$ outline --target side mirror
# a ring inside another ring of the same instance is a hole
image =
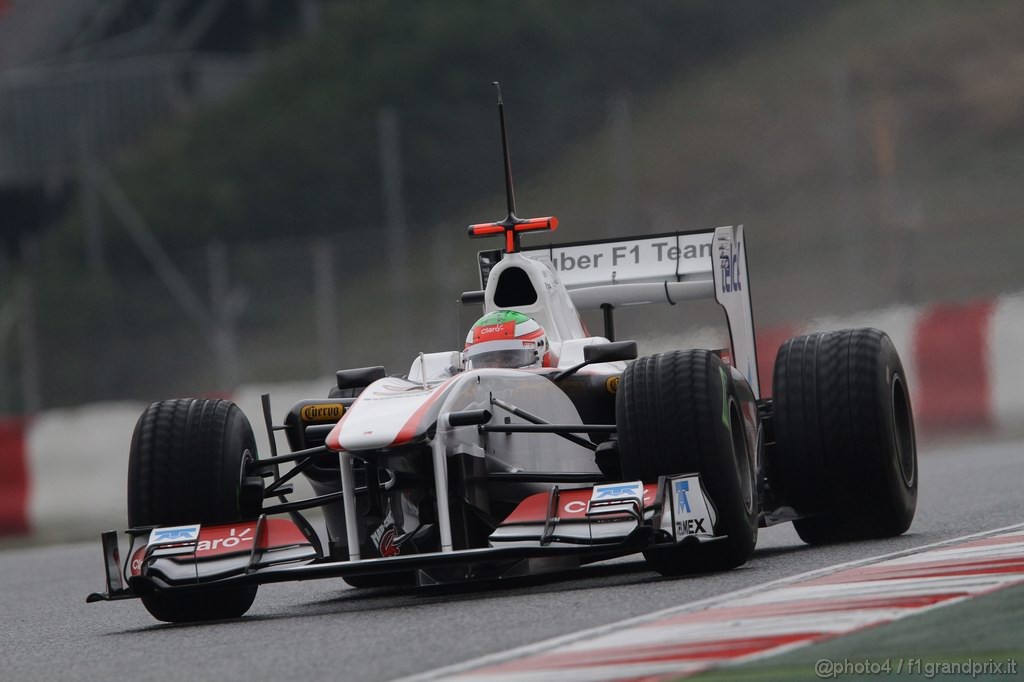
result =
[[[636,359],[638,354],[637,345],[636,341],[629,340],[623,341],[588,345],[583,348],[584,361],[588,364],[629,360]]]
[[[337,383],[337,387],[342,390],[350,388],[363,388],[377,380],[384,378],[387,372],[383,366],[373,366],[361,368],[341,370],[336,373]]]
[[[578,364],[562,371],[553,376],[552,380],[556,382],[574,374],[587,365],[596,363],[631,360],[637,357],[637,345],[634,340],[587,345],[583,348],[584,362]]]

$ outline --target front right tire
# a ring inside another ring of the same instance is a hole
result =
[[[625,480],[657,481],[659,477],[698,472],[718,515],[715,532],[727,538],[696,546],[677,546],[647,550],[643,555],[654,569],[665,576],[726,570],[745,563],[753,553],[758,531],[754,465],[730,370],[716,355],[705,349],[669,352],[640,358],[627,367],[622,377],[616,399],[616,419],[622,471]]]

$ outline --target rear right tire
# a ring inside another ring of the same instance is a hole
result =
[[[773,411],[776,446],[768,462],[770,485],[783,501],[808,516],[793,522],[799,536],[810,545],[899,535],[908,529],[915,514],[918,486],[916,445],[909,391],[901,361],[888,335],[876,329],[855,329],[798,336],[781,346],[774,366]]]

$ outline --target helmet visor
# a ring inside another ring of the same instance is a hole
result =
[[[538,360],[538,352],[534,349],[498,350],[480,353],[469,358],[468,366],[472,369],[489,368],[519,368],[526,367],[536,364]]]
[[[493,368],[518,368],[534,366],[540,366],[540,353],[535,342],[508,339],[483,342],[473,345],[466,349],[464,358],[468,369]]]

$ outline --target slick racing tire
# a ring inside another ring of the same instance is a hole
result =
[[[621,379],[616,402],[616,419],[623,480],[657,481],[659,476],[699,473],[710,500],[717,512],[716,535],[727,535],[725,539],[695,546],[677,546],[647,550],[644,555],[650,565],[664,576],[725,570],[745,563],[752,554],[757,539],[756,480],[751,448],[746,437],[735,388],[728,369],[716,355],[705,349],[663,353],[641,358],[627,367]]]
[[[131,527],[155,525],[213,524],[252,520],[255,516],[243,514],[239,504],[243,463],[246,458],[256,459],[256,446],[252,429],[246,417],[234,403],[221,400],[182,399],[159,402],[150,405],[138,420],[131,442],[128,477],[128,520]],[[180,594],[153,593],[142,596],[144,606],[158,620],[175,623],[240,617],[251,607],[257,592],[257,585],[203,590]]]
[[[916,445],[909,391],[901,361],[888,335],[876,329],[855,329],[801,336],[789,340],[780,348],[773,371],[773,417],[776,445],[768,464],[770,485],[780,498],[806,517],[793,522],[800,538],[810,545],[900,535],[910,527],[916,508],[918,481]]]

